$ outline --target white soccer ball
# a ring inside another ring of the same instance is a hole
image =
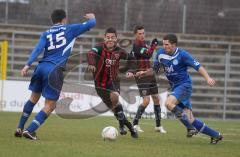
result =
[[[115,140],[117,138],[118,134],[118,132],[116,128],[112,126],[109,126],[105,127],[102,131],[102,138],[105,140]]]

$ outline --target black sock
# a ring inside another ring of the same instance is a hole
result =
[[[141,105],[139,105],[136,115],[133,121],[133,125],[138,125],[139,119],[141,119],[141,117],[144,112],[146,107],[145,107]]]
[[[115,115],[119,122],[120,127],[124,127],[125,124],[130,131],[134,131],[132,125],[127,119],[123,111],[122,105],[120,103],[118,106],[117,104],[117,108],[116,106],[114,110],[114,115]]]
[[[156,127],[160,127],[161,125],[161,110],[160,105],[154,105],[154,110],[156,123]]]
[[[124,116],[122,105],[118,105],[114,108],[113,112],[114,110],[114,114],[116,118],[119,122],[119,126],[122,127],[124,127],[124,123],[125,115]]]
[[[132,125],[131,122],[129,122],[126,118],[124,122],[124,123],[130,131],[131,132],[135,131],[134,130]]]

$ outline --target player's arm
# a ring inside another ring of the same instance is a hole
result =
[[[202,75],[206,81],[207,81],[208,85],[213,86],[215,85],[215,80],[211,78],[205,68],[195,59],[188,53],[187,52],[183,55],[185,55],[185,60],[187,64],[188,65],[192,67]]]
[[[72,32],[74,36],[74,37],[78,36],[83,33],[90,30],[90,29],[96,25],[96,19],[94,14],[92,13],[87,13],[89,14],[85,14],[84,18],[85,18],[88,20],[84,22],[79,24],[74,24],[70,25],[72,28]]]
[[[154,59],[153,67],[149,69],[148,69],[145,71],[140,71],[136,73],[137,78],[138,77],[141,77],[155,75],[158,73],[159,73],[161,65],[158,59],[159,54],[157,52],[157,54]]]
[[[134,77],[134,73],[135,74],[137,69],[136,60],[133,54],[131,53],[129,53],[124,50],[122,50],[121,55],[121,59],[123,59],[127,61],[127,64],[123,67],[120,69],[118,70],[123,73],[126,72],[126,77],[129,78]]]
[[[207,82],[209,86],[214,86],[215,84],[215,80],[210,77],[206,69],[202,66],[200,66],[200,68],[198,70],[199,73],[204,77]]]
[[[136,54],[134,55],[137,55],[148,59],[152,57],[152,55],[156,48],[158,44],[159,43],[157,39],[153,39],[151,43],[150,48],[141,47],[137,46],[134,46],[132,51]]]
[[[135,76],[138,77],[142,77],[156,75],[160,72],[159,71],[160,67],[156,64],[157,65],[154,64],[152,68],[150,68],[145,71],[141,71],[137,72]]]
[[[97,58],[100,58],[101,48],[98,46],[93,47],[87,54],[88,66],[88,67],[87,69],[92,72],[95,73],[96,70]]]
[[[26,76],[29,69],[33,62],[34,62],[44,49],[46,43],[46,39],[44,35],[45,34],[42,34],[38,43],[32,51],[30,56],[28,60],[26,65],[25,65],[21,71],[21,75],[24,76]]]

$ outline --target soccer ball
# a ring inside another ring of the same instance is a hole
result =
[[[105,127],[102,131],[102,138],[105,140],[115,140],[117,138],[118,134],[118,132],[116,128],[112,126],[109,126]]]

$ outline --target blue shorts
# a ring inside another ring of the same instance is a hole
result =
[[[35,69],[29,86],[29,90],[30,90],[37,93],[42,93],[42,96],[50,100],[58,100],[62,88],[63,82],[63,71],[62,67],[57,66],[54,64],[50,62],[42,62],[38,64],[38,65]]]
[[[190,98],[192,94],[192,88],[191,84],[187,83],[183,83],[183,84],[177,86],[173,88],[172,93],[169,94],[175,96],[180,103],[177,105],[182,108],[187,108],[191,110],[192,110],[192,105],[190,101]]]

